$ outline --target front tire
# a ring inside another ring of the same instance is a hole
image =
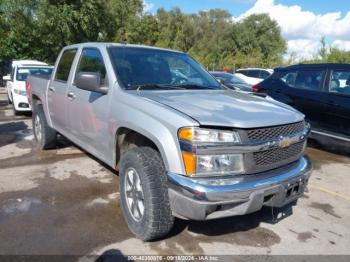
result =
[[[32,123],[34,136],[40,149],[49,149],[54,148],[56,147],[57,133],[55,130],[48,126],[45,115],[43,109],[41,105],[37,105],[33,111],[32,116]]]
[[[167,180],[166,173],[163,162],[158,152],[149,147],[138,147],[129,150],[122,156],[120,166],[120,172],[119,185],[120,189],[121,203],[123,214],[129,228],[136,236],[144,241],[148,241],[162,237],[168,234],[172,227],[174,222],[174,218],[171,211],[168,195]]]

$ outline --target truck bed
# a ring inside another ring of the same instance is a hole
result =
[[[34,95],[40,98],[41,101],[46,101],[45,97],[46,95],[47,90],[51,75],[39,75],[37,76],[33,75],[29,75],[27,81],[29,83],[31,92],[32,93],[28,94],[30,101],[33,95]]]

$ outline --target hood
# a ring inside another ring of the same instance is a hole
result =
[[[181,90],[171,91],[168,90],[164,91],[143,91],[138,94],[143,97],[153,100],[177,110],[189,116],[197,121],[200,125],[211,126],[220,126],[242,128],[252,128],[269,126],[286,124],[300,121],[304,119],[304,115],[287,105],[276,101],[269,97],[265,98],[246,93],[227,90]]]
[[[252,90],[252,86],[248,84],[238,83],[231,83],[229,84],[225,84],[229,87],[238,88],[243,91],[246,91],[251,92]]]

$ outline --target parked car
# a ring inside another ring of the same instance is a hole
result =
[[[241,69],[237,69],[236,72],[239,73],[240,73],[249,77],[257,78],[261,79],[265,79],[269,77],[269,76],[273,74],[274,70],[273,69],[255,68],[243,68]]]
[[[204,220],[251,213],[259,210],[264,206],[280,207],[295,201],[303,194],[311,172],[311,163],[304,151],[309,128],[304,119],[304,115],[287,105],[265,97],[227,90],[198,63],[185,53],[159,48],[125,44],[97,43],[86,43],[65,47],[60,53],[50,80],[30,75],[28,81],[32,87],[33,133],[40,148],[47,149],[55,146],[58,132],[119,172],[119,186],[121,206],[127,225],[134,234],[145,241],[165,236],[173,226],[174,217],[198,220]],[[186,77],[176,77],[171,73],[177,70]]]
[[[229,74],[231,73],[212,71],[214,72],[210,72],[211,74],[219,80],[221,80],[223,84],[230,88],[237,89],[244,91],[251,92],[252,90],[252,85],[249,84],[245,82],[234,74]]]
[[[237,72],[234,74],[243,81],[251,85],[254,85],[259,83],[263,80],[262,79],[249,77]]]
[[[3,77],[6,82],[6,85],[9,103],[13,104],[13,108],[15,115],[19,114],[21,112],[27,112],[32,110],[28,101],[26,90],[26,82],[28,75],[51,75],[53,67],[49,66],[45,63],[33,60],[19,60],[12,62],[12,69],[11,74]]]
[[[275,99],[288,104],[294,107],[302,112],[306,115],[306,119],[311,123],[312,129],[311,133],[350,142],[350,64],[300,64],[287,67],[277,68],[272,76],[255,86],[253,86],[253,90],[260,92],[266,93]]]

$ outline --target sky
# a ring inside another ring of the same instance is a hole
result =
[[[288,50],[285,56],[287,58],[292,54],[298,58],[312,58],[317,52],[320,46],[320,40],[323,35],[326,39],[327,44],[337,47],[341,49],[350,51],[350,0],[144,0],[146,11],[153,13],[159,8],[165,8],[167,11],[174,7],[179,7],[184,13],[196,13],[200,11],[217,8],[224,9],[230,12],[234,21],[240,21],[250,14],[259,13],[268,13],[272,19],[276,20],[281,27],[282,35],[287,41]]]

